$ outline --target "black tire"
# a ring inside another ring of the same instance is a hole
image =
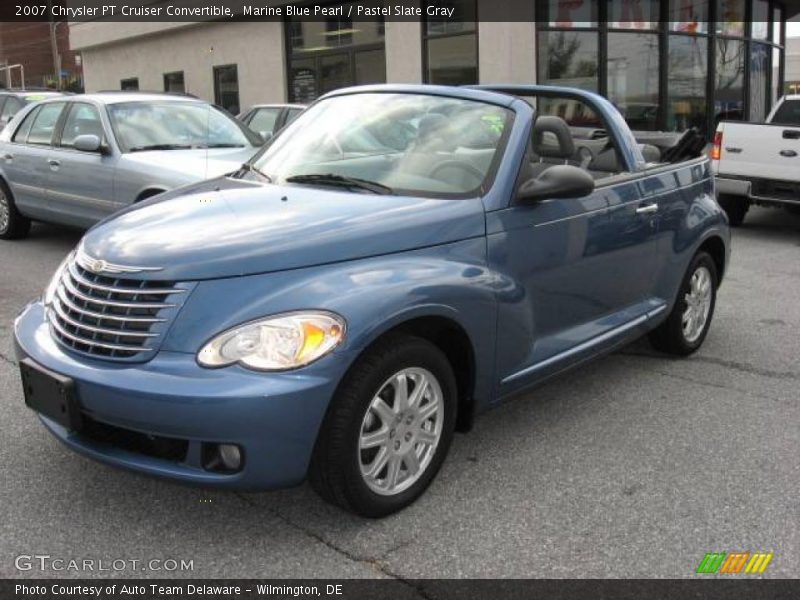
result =
[[[403,334],[391,334],[379,342],[357,361],[340,385],[327,413],[316,443],[309,471],[309,480],[316,492],[327,501],[362,516],[376,518],[385,516],[407,507],[421,495],[435,477],[447,454],[455,428],[457,405],[457,385],[453,371],[445,355],[434,345],[423,339]],[[361,471],[361,457],[364,450],[360,450],[359,442],[366,416],[373,400],[392,376],[408,368],[423,369],[435,378],[441,391],[443,412],[439,440],[426,467],[411,486],[393,495],[381,495],[369,487]]]
[[[0,239],[20,239],[26,237],[30,230],[31,224],[31,220],[21,214],[17,208],[10,190],[4,181],[0,180]]]
[[[716,300],[716,296],[719,280],[716,264],[708,253],[701,251],[693,259],[682,281],[679,293],[668,319],[649,335],[652,345],[659,351],[679,356],[688,356],[700,348],[706,336],[713,318]],[[701,332],[697,338],[688,339],[684,329],[683,318],[688,306],[686,296],[690,293],[692,278],[701,268],[705,268],[710,276],[710,307]]]
[[[746,215],[749,210],[750,204],[749,200],[744,197],[726,194],[720,194],[718,200],[719,203],[728,216],[729,222],[732,227],[738,227],[742,225]]]

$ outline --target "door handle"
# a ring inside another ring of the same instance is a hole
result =
[[[61,164],[59,160],[55,159],[48,159],[48,164],[52,167],[57,167]]]
[[[658,211],[659,207],[657,203],[652,203],[650,204],[644,205],[637,208],[635,212],[638,215],[652,214]]]

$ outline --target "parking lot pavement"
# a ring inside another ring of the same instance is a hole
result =
[[[42,576],[38,571],[17,572],[13,558],[21,554],[43,554],[70,559],[193,559],[194,571],[179,573],[122,571],[118,575],[220,577],[691,577],[706,551],[772,551],[767,577],[800,577],[800,404],[797,397],[800,386],[800,219],[779,210],[753,209],[742,229],[734,232],[732,265],[720,292],[714,324],[703,350],[686,361],[656,355],[641,341],[484,415],[470,434],[457,436],[443,470],[426,495],[408,510],[378,522],[356,518],[320,502],[308,486],[273,493],[239,494],[189,488],[111,469],[68,452],[47,434],[23,403],[12,346],[11,320],[28,299],[40,293],[59,261],[76,242],[80,234],[45,226],[36,227],[30,240],[0,243],[0,507],[0,576]],[[48,576],[88,574],[47,572]]]

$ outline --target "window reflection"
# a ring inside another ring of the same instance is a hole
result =
[[[699,2],[696,0],[670,0],[669,9],[669,16],[670,28],[672,31],[685,33],[707,33],[709,16],[708,2]]]
[[[598,20],[598,8],[596,0],[547,0],[547,6],[549,27],[579,28],[596,27]]]
[[[608,36],[608,76],[607,85],[609,98],[618,108],[632,129],[651,130],[656,129],[659,105],[659,47],[657,34],[611,33]]]
[[[749,118],[752,121],[763,121],[767,115],[766,96],[767,98],[767,84],[768,62],[769,55],[767,46],[763,44],[753,43],[751,47],[750,63],[749,86],[750,91]]]
[[[598,37],[597,33],[556,31],[548,32],[544,31],[539,33],[539,72],[542,83],[577,87],[588,90],[597,91],[598,87]]]
[[[707,117],[706,113],[708,42],[705,37],[673,35],[669,39],[668,62],[668,86],[669,100],[667,108],[667,126],[669,130],[683,131],[696,126],[701,132],[705,132]]]
[[[742,37],[744,35],[745,13],[745,0],[717,0],[717,33],[725,35]]]
[[[739,40],[718,39],[716,46],[716,82],[714,130],[720,120],[742,120],[744,116],[744,101],[743,94],[744,72],[744,56],[745,44]]]

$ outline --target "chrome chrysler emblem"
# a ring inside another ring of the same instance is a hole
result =
[[[96,274],[105,273],[111,274],[134,273],[160,271],[163,267],[147,267],[123,265],[110,263],[102,259],[93,257],[86,253],[81,246],[77,251],[75,260],[80,266],[89,271]]]

